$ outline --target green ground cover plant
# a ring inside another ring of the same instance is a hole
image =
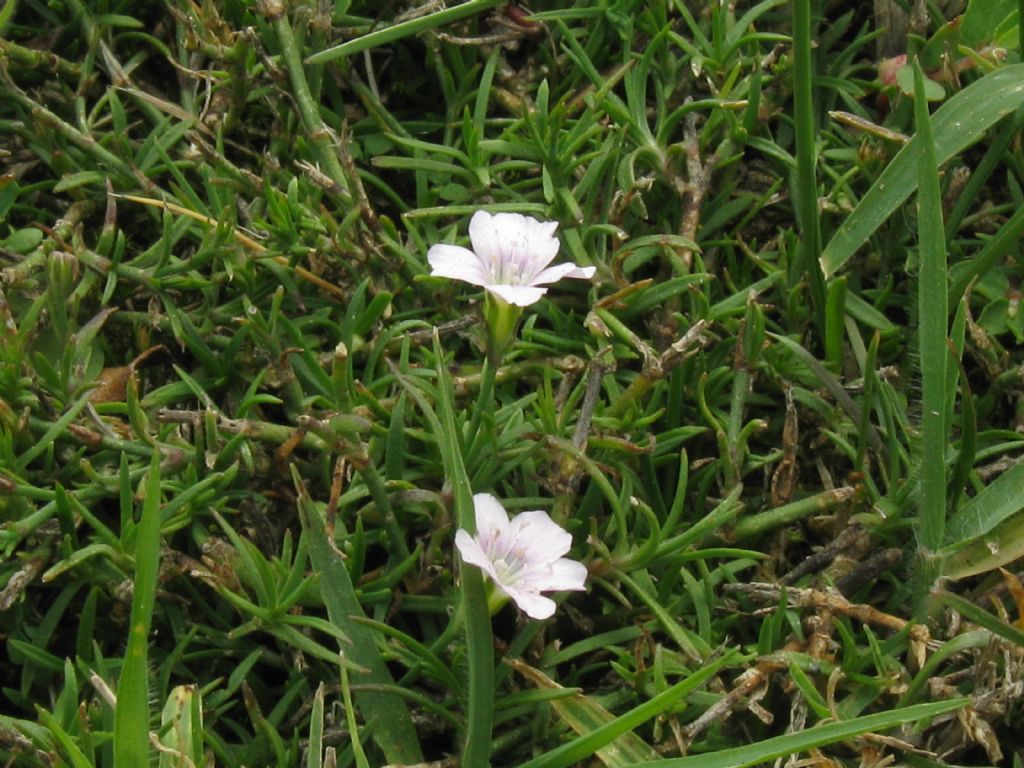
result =
[[[0,757],[9,766],[555,766],[958,765],[1024,765],[1024,591],[1017,561],[1024,556],[1024,307],[1024,172],[1021,2],[633,1],[498,2],[0,0],[0,643]]]

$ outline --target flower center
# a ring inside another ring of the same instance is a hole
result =
[[[503,556],[494,558],[492,562],[496,573],[498,577],[499,582],[507,584],[515,581],[526,564],[526,551],[520,548],[516,548]]]
[[[517,285],[525,285],[533,276],[533,259],[529,251],[527,238],[523,232],[516,232],[505,242],[500,245],[496,260],[492,267],[492,275],[496,284]]]

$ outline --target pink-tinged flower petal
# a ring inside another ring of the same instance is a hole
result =
[[[585,590],[585,583],[588,573],[586,566],[579,562],[566,558],[561,558],[550,565],[550,572],[545,581],[548,590],[571,590],[578,591]]]
[[[502,244],[495,218],[488,212],[480,210],[474,213],[469,225],[469,235],[474,250],[483,264],[493,273],[493,267],[499,263],[502,249]]]
[[[498,583],[499,588],[514,600],[520,609],[533,619],[543,620],[551,617],[554,613],[556,606],[554,601],[536,592],[522,590],[512,586],[502,585]]]
[[[499,284],[501,285],[484,285],[485,289],[510,304],[521,307],[528,306],[537,302],[546,293],[547,289],[532,286]]]
[[[496,214],[495,218],[500,240],[505,248],[504,257],[517,257],[525,264],[529,264],[532,271],[539,271],[548,265],[557,255],[560,245],[554,234],[558,226],[557,222],[543,222],[536,219],[518,214]]]
[[[532,564],[522,569],[517,575],[517,586],[525,590],[540,591],[583,590],[588,571],[584,565],[567,558],[561,558],[557,560]]]
[[[485,537],[492,540],[496,537],[508,535],[510,526],[508,514],[497,498],[488,493],[480,493],[473,496],[476,523],[478,536]]]
[[[530,285],[543,285],[553,283],[565,278],[569,278],[588,279],[592,278],[596,271],[596,267],[581,267],[572,263],[565,263],[546,268],[533,277],[530,281]]]
[[[463,529],[456,531],[455,542],[463,561],[482,569],[495,580],[498,578],[493,566],[490,555],[481,548],[476,539]]]
[[[522,512],[515,516],[510,523],[509,532],[513,542],[513,549],[527,551],[529,561],[546,563],[557,559],[568,553],[572,543],[572,536],[553,521],[544,510]],[[525,554],[522,559],[527,559]]]
[[[543,286],[567,277],[590,279],[596,268],[567,264],[550,267],[561,246],[555,234],[558,222],[546,222],[516,213],[490,213],[481,210],[474,214],[468,227],[473,251],[450,245],[434,245],[427,254],[434,275],[448,277],[483,287],[495,296],[514,306],[525,307],[538,301],[545,293]]]
[[[478,286],[487,286],[491,281],[491,277],[478,257],[473,251],[459,246],[444,244],[436,244],[429,249],[427,257],[432,270],[430,275],[459,280]]]
[[[542,619],[551,617],[556,605],[540,593],[555,590],[583,590],[588,569],[580,563],[561,557],[571,548],[572,536],[555,523],[545,511],[537,510],[520,513],[510,520],[500,501],[490,494],[474,495],[477,534],[473,536],[463,529],[456,531],[455,542],[464,562],[481,568],[491,579],[498,590],[512,599],[532,618]]]

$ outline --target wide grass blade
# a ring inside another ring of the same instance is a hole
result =
[[[149,680],[148,653],[149,631],[154,608],[157,579],[160,563],[161,500],[160,485],[161,481],[159,452],[154,452],[152,458],[136,535],[134,556],[135,572],[133,583],[131,615],[127,646],[117,689],[117,703],[114,722],[114,754],[116,766],[148,765],[150,757],[149,736]]]
[[[815,129],[813,94],[814,66],[813,57],[811,7],[811,0],[792,0],[791,5],[793,20],[793,36],[794,116],[797,166],[795,174],[792,194],[795,202],[800,238],[795,266],[798,274],[790,274],[790,285],[805,279],[809,285],[813,309],[820,314],[824,307],[824,283],[817,262],[821,242],[815,144],[817,136]]]
[[[177,768],[182,765],[202,765],[204,752],[202,704],[202,696],[196,685],[178,685],[169,694],[162,713],[160,741],[164,746],[159,755],[159,768]]]
[[[964,504],[950,520],[945,536],[945,543],[951,547],[957,547],[972,541],[990,532],[999,524],[1024,508],[1024,464],[1016,464],[994,480],[979,493]]]
[[[522,765],[521,768],[563,768],[580,762],[614,744],[618,745],[615,753],[627,757],[630,749],[636,749],[636,737],[631,734],[633,729],[672,706],[697,689],[726,666],[736,661],[739,655],[733,651],[702,667],[691,675],[626,713],[614,719],[602,708],[580,694],[553,701],[551,705],[570,724],[584,722],[588,716],[597,720],[584,730],[574,726],[580,734],[578,738],[536,759]],[[555,688],[556,684],[538,671],[523,664],[516,664],[516,668],[536,684],[545,688]],[[606,756],[601,759],[608,765],[621,764]],[[621,763],[630,766],[636,762]],[[626,735],[633,737],[627,741]]]
[[[1017,514],[998,524],[982,537],[966,540],[967,544],[960,549],[950,553],[941,562],[941,575],[951,580],[957,580],[990,571],[1024,557],[1024,515]]]
[[[944,163],[981,138],[990,127],[1024,103],[1024,64],[1015,64],[990,73],[951,97],[932,117],[932,133],[935,138],[934,153],[938,163]],[[820,258],[820,264],[826,276],[831,276],[844,265],[886,219],[912,194],[918,183],[919,138],[915,137],[905,145],[871,187],[825,247]]]
[[[599,760],[608,768],[624,768],[657,759],[657,752],[629,729],[609,728],[617,720],[606,708],[593,699],[579,692],[574,692],[569,695],[550,699],[550,705],[562,721],[578,734],[585,738],[601,731],[601,738],[589,740],[595,748],[587,753],[595,752]],[[566,690],[540,671],[518,660],[512,663],[517,671],[543,691],[553,692]],[[525,764],[531,768],[562,766],[570,765],[564,754],[557,755],[549,754]]]
[[[372,630],[353,619],[366,617],[357,597],[347,568],[329,543],[323,523],[294,467],[293,476],[299,496],[299,509],[308,540],[310,561],[321,576],[321,591],[331,622],[352,641],[345,649],[345,657],[368,670],[355,681],[372,687],[379,685],[394,686],[394,681],[377,648],[377,641]],[[415,729],[404,701],[397,696],[368,689],[356,692],[356,702],[368,723],[373,722],[373,737],[391,764],[415,764],[423,760]]]
[[[767,739],[746,746],[721,750],[712,753],[639,764],[633,768],[744,768],[849,739],[868,733],[890,729],[903,724],[931,718],[966,706],[970,703],[970,699],[960,698],[951,700],[917,705],[859,717],[851,720],[831,723],[788,734]]]
[[[937,602],[946,605],[959,613],[965,618],[1018,646],[1024,646],[1024,632],[959,595],[943,590],[937,590],[934,596]]]
[[[921,548],[927,553],[934,553],[943,542],[946,513],[947,481],[945,460],[948,436],[946,395],[948,350],[947,259],[942,217],[940,188],[931,120],[924,91],[924,76],[919,63],[914,60],[916,137],[914,142],[918,160],[918,244],[919,248],[918,309],[919,358],[922,394],[918,536]]]

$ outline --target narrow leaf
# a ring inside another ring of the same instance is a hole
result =
[[[890,729],[903,724],[937,716],[969,705],[970,699],[961,698],[912,706],[864,716],[846,721],[834,722],[789,734],[766,739],[746,746],[721,750],[707,754],[635,764],[632,768],[744,768],[849,739],[868,733]]]
[[[600,731],[606,735],[608,726],[616,720],[615,716],[597,702],[581,693],[553,699],[549,704],[558,714],[561,720],[581,737]],[[640,763],[658,760],[658,754],[628,728],[619,733],[602,745],[595,745],[596,756],[609,768],[628,768]],[[511,663],[517,672],[539,688],[546,690],[563,690],[565,689],[542,672],[519,660],[514,659]],[[572,763],[546,757],[527,763],[532,768],[564,766]]]

